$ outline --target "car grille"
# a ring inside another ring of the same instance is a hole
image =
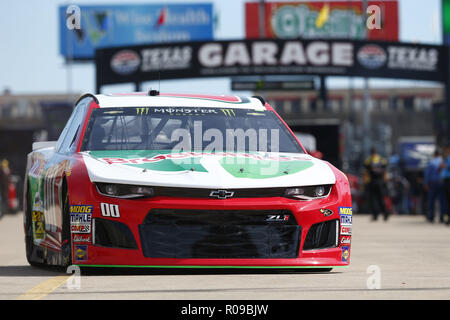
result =
[[[115,221],[99,218],[94,219],[95,237],[95,245],[99,246],[116,248],[133,249],[138,249],[137,245],[132,233],[128,226],[123,223]]]
[[[222,258],[226,259],[235,258],[297,258],[299,251],[301,229],[291,212],[286,210],[191,210],[169,209],[152,209],[139,228],[144,257],[161,258]]]
[[[339,228],[339,220],[333,220],[324,222],[312,225],[308,232],[303,246],[303,250],[309,250],[330,248],[338,246]]]

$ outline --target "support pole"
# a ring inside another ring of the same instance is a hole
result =
[[[326,81],[326,77],[324,76],[320,76],[320,87],[319,98],[322,102],[324,110],[326,109],[327,105],[327,92]]]
[[[363,109],[363,127],[364,137],[363,146],[363,150],[364,160],[369,154],[372,142],[371,135],[371,130],[370,107],[370,96],[369,79],[366,77],[364,77],[364,87],[363,89],[364,93],[363,98],[364,102]],[[366,27],[367,15],[367,10],[368,2],[367,0],[363,0],[363,14],[362,12],[363,20],[363,24],[364,28]],[[364,37],[367,41],[367,31],[365,28]]]
[[[260,0],[259,3],[259,13],[258,11],[259,19],[258,18],[259,25],[259,38],[265,38],[265,0]]]
[[[100,95],[101,91],[102,84],[100,83],[99,68],[96,64],[95,68],[96,66],[96,73],[95,90],[96,90],[95,93]]]

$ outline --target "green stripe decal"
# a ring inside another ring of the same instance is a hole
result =
[[[286,161],[262,160],[251,158],[222,158],[219,162],[226,171],[236,178],[242,178],[261,179],[278,177],[296,173],[312,167],[313,163],[310,161],[294,160],[296,161]]]
[[[202,158],[216,155],[215,153],[207,152],[175,152],[173,153],[169,150],[133,150],[125,151],[92,151],[89,153],[92,157],[102,159],[110,163],[116,163],[138,168],[158,171],[173,172],[180,172],[192,170],[198,172],[208,172],[206,168],[200,163]],[[217,153],[219,165],[234,178],[263,179],[280,177],[297,173],[310,168],[314,165],[312,161],[299,159],[291,156],[275,155],[268,157],[256,152],[243,153],[237,152]]]
[[[133,167],[144,168],[150,170],[173,172],[186,171],[191,170],[199,172],[208,172],[200,163],[200,158],[191,158],[189,159],[183,159],[182,161],[167,159],[158,162],[138,164],[129,164]]]

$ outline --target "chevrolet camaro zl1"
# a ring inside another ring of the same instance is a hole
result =
[[[260,97],[249,97],[167,94],[152,92],[116,95],[84,95],[78,101],[57,142],[35,142],[27,160],[24,199],[24,223],[27,260],[31,265],[152,267],[295,268],[321,268],[325,270],[349,265],[352,227],[352,213],[349,183],[345,175],[329,163],[310,156],[272,107]]]

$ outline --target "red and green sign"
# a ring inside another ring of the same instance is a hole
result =
[[[367,31],[367,39],[371,40],[392,41],[399,41],[398,1],[368,1],[367,6],[375,5],[380,8],[381,18],[381,28],[370,30],[366,29],[366,22],[364,18],[362,1],[321,1],[317,2],[265,2],[265,38],[296,39],[331,38],[364,39]],[[259,29],[259,2],[248,2],[245,7],[246,23],[246,38],[260,38]]]

